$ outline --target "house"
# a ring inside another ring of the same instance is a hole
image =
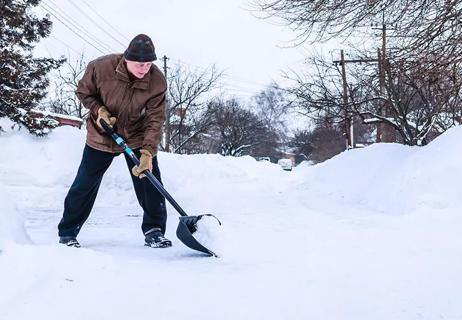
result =
[[[67,125],[79,128],[81,128],[83,121],[84,120],[78,117],[60,114],[47,111],[37,110],[38,109],[33,109],[29,112],[40,117],[47,117],[55,120],[58,121],[59,125],[62,126]]]

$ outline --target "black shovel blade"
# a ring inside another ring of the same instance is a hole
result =
[[[218,257],[214,252],[208,249],[201,244],[195,239],[193,235],[197,230],[196,223],[201,219],[203,215],[197,216],[185,216],[179,217],[180,222],[177,228],[176,233],[177,237],[188,247],[195,250],[202,252],[210,256]]]

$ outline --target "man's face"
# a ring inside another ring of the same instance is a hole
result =
[[[137,78],[141,79],[142,78],[147,74],[152,64],[152,62],[139,62],[126,60],[127,68],[130,73]]]

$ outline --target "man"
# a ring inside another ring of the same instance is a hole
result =
[[[140,159],[140,165],[132,167],[130,159],[124,154],[132,179],[138,201],[144,212],[142,226],[146,246],[161,248],[170,247],[173,243],[164,237],[167,215],[164,198],[141,173],[149,169],[161,181],[156,154],[161,137],[161,131],[165,116],[165,95],[167,87],[165,78],[160,70],[151,62],[156,60],[155,47],[148,35],[140,34],[131,41],[124,54],[115,54],[101,57],[89,63],[84,75],[79,82],[76,94],[83,105],[91,111],[87,121],[87,137],[82,159],[75,179],[65,199],[63,217],[58,226],[60,243],[75,247],[80,247],[77,237],[94,204],[102,178],[114,158],[123,151],[104,131],[100,124],[100,120],[104,120],[120,134],[124,136],[128,145]]]

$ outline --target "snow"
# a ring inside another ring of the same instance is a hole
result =
[[[462,127],[453,128],[426,147],[409,147],[393,144],[379,144],[345,152],[324,163],[313,166],[305,164],[285,172],[276,164],[256,161],[249,157],[234,158],[215,155],[179,155],[159,153],[159,162],[165,187],[189,215],[211,213],[221,220],[222,227],[212,218],[203,221],[207,228],[199,236],[221,254],[219,258],[209,258],[184,246],[174,235],[179,216],[170,205],[166,237],[173,241],[173,248],[159,249],[144,247],[140,226],[142,213],[139,209],[123,157],[116,158],[104,178],[93,212],[79,236],[82,248],[70,248],[57,244],[57,226],[62,214],[64,197],[75,176],[85,141],[85,131],[62,126],[44,138],[36,138],[24,132],[10,131],[0,134],[2,153],[0,160],[0,320],[37,319],[202,319],[355,319],[462,319],[462,255],[460,185],[462,174]]]
[[[8,240],[20,243],[29,243],[30,239],[24,226],[24,218],[21,214],[17,209],[14,203],[10,200],[10,196],[3,186],[0,186],[0,201],[2,204],[2,212],[0,215],[0,253]]]
[[[202,245],[206,248],[210,250],[217,256],[221,256],[220,233],[221,221],[220,223],[219,219],[212,215],[203,215],[200,220],[196,224],[197,229],[193,234],[195,239]]]
[[[80,122],[82,122],[84,121],[80,118],[75,116],[60,114],[62,113],[56,113],[44,110],[33,109],[32,111],[35,113],[37,113],[47,117],[57,117],[63,119],[67,119],[76,121]]]

